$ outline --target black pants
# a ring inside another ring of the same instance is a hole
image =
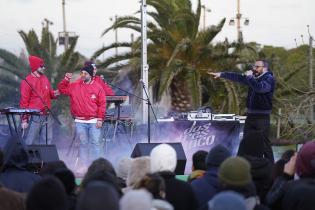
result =
[[[246,120],[245,119],[244,133],[244,137],[249,136],[253,136],[249,134],[252,133],[258,133],[263,136],[261,136],[255,140],[260,139],[263,141],[263,156],[273,162],[274,162],[274,158],[270,140],[269,140],[270,120],[270,115],[258,114],[248,114]],[[256,146],[252,144],[251,143],[252,148]],[[249,140],[250,141],[252,139],[247,139],[247,141]],[[255,150],[255,148],[251,149]],[[259,145],[260,144],[256,145],[259,146]],[[242,146],[241,144],[240,147]]]

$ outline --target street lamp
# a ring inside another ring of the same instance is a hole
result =
[[[234,26],[236,21],[237,31],[237,41],[239,42],[243,41],[243,39],[241,29],[241,24],[242,14],[240,12],[240,0],[237,0],[237,13],[235,18],[231,18],[229,22],[230,27],[231,26]],[[246,26],[249,25],[249,21],[250,22],[248,18],[245,18],[244,22],[242,23]]]
[[[212,10],[208,8],[204,5],[202,5],[201,8],[203,11],[203,30],[205,30],[206,26],[206,12],[210,13],[211,11]]]

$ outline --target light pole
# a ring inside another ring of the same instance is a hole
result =
[[[49,33],[49,25],[53,25],[53,22],[49,20],[46,18],[44,18],[43,25],[46,29],[47,30],[49,41],[48,39],[49,43],[49,54],[51,51],[51,37]],[[45,24],[46,22],[46,26]]]
[[[237,41],[242,43],[243,39],[241,28],[241,24],[242,14],[240,12],[240,0],[237,0],[237,13],[235,18],[231,18],[229,22],[229,25],[234,26],[236,21],[237,35]],[[243,24],[247,26],[248,24],[249,26],[249,19],[247,18],[246,17]]]
[[[211,10],[211,9],[208,8],[204,5],[202,5],[201,8],[203,11],[203,30],[205,30],[206,26],[206,12],[209,12],[210,14]]]
[[[66,29],[66,24],[65,9],[65,0],[62,0],[62,8],[63,20],[63,24],[64,40],[64,46],[65,52],[68,48],[69,40],[68,33]]]
[[[147,96],[148,100],[150,96],[148,90],[146,94],[146,91],[144,88],[148,89],[148,74],[149,66],[147,62],[147,7],[146,0],[142,0],[141,3],[141,54],[141,78],[143,83],[144,89],[143,87],[142,94],[142,98],[146,98]],[[143,100],[142,103],[142,121],[144,124],[146,123],[150,124],[149,118],[150,118],[148,105],[147,101]],[[150,126],[148,126],[148,133],[150,133]],[[149,137],[150,139],[150,135],[148,135]],[[148,118],[145,117],[148,116]]]
[[[117,45],[118,39],[118,31],[116,27],[114,31],[115,35],[115,42]],[[115,50],[115,55],[117,58],[118,53],[118,49],[116,45]],[[115,20],[114,24],[117,23],[117,17],[119,16],[115,15],[115,17],[114,22]],[[110,20],[113,21],[113,19],[114,18],[110,17]]]

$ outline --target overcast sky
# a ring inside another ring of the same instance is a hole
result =
[[[308,44],[308,35],[306,25],[310,25],[311,34],[315,37],[315,0],[266,0],[262,1],[254,0],[241,0],[241,12],[244,18],[248,18],[251,24],[242,27],[244,37],[245,41],[255,41],[262,44],[269,45],[282,46],[288,48],[292,48],[296,45],[294,40],[296,37],[298,45],[302,44],[301,33],[304,37],[304,42]],[[140,8],[140,4],[139,0],[66,0],[66,16],[67,30],[75,33],[80,36],[77,46],[78,51],[89,57],[100,47],[114,42],[114,32],[110,32],[103,37],[100,36],[103,30],[111,25],[110,17],[128,15],[132,15]],[[45,17],[54,23],[50,28],[56,38],[59,32],[63,30],[62,17],[62,0],[0,0],[0,47],[12,52],[18,54],[24,46],[23,42],[17,32],[19,30],[28,31],[33,28],[39,35],[42,27],[42,21]],[[203,0],[202,3],[212,11],[206,13],[206,25],[217,24],[224,16],[228,19],[235,17],[237,0]],[[216,41],[222,41],[226,36],[230,40],[236,40],[236,27],[228,26],[228,20],[221,33],[216,39]],[[118,41],[129,41],[132,32],[127,30],[118,30]],[[191,0],[195,8],[197,0]]]

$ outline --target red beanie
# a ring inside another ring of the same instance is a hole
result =
[[[296,169],[297,175],[299,175],[301,177],[315,177],[315,141],[311,141],[304,144],[298,153],[296,163]]]
[[[32,72],[36,71],[40,66],[44,65],[44,63],[42,59],[38,57],[34,56],[29,56],[29,62]]]

